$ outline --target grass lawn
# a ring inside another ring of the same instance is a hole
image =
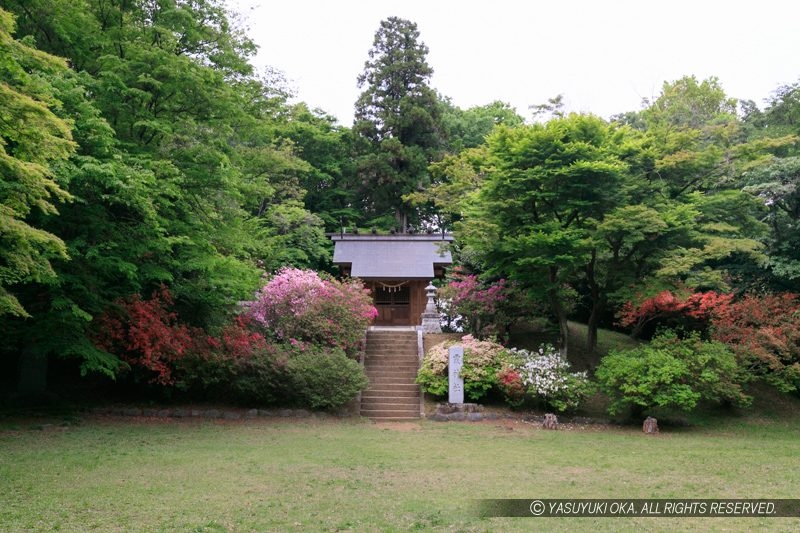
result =
[[[784,416],[800,406],[796,399],[786,406],[757,415],[718,417],[690,427],[671,429],[656,437],[645,437],[638,428],[588,427],[546,431],[520,421],[379,424],[357,419],[262,419],[235,421],[170,420],[89,416],[66,428],[31,429],[29,422],[9,419],[0,423],[0,531],[178,531],[201,532],[234,531],[534,531],[663,531],[686,530],[721,531],[799,531],[800,518],[477,518],[474,498],[792,498],[800,496],[800,416]]]

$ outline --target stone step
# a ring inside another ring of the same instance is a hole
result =
[[[414,382],[417,377],[385,375],[367,375],[371,388],[380,388],[376,385],[411,385],[420,386]]]
[[[404,349],[393,347],[376,348],[374,347],[367,347],[364,352],[368,355],[383,356],[412,356],[412,355],[416,357],[418,353],[416,348],[410,349]]]
[[[366,399],[362,398],[361,410],[370,409],[396,409],[413,408],[415,405],[418,409],[420,404],[419,398],[376,398]]]
[[[420,387],[419,385],[411,382],[396,383],[380,381],[380,382],[371,383],[369,388],[365,391],[419,391]]]
[[[384,368],[367,368],[366,373],[368,377],[395,377],[402,380],[406,380],[415,381],[418,374],[417,370],[413,368],[407,369],[398,369],[390,367]]]
[[[400,364],[384,363],[380,363],[382,364],[365,365],[363,369],[368,372],[372,370],[377,371],[385,371],[404,372],[416,374],[420,368],[418,366],[406,363]]]
[[[374,367],[383,366],[405,366],[418,368],[420,362],[414,357],[390,357],[372,356],[363,360],[366,367],[376,366]]]
[[[413,396],[400,396],[392,394],[378,396],[364,395],[362,392],[362,401],[364,405],[369,404],[390,404],[394,403],[403,404],[413,404],[414,402],[419,403],[419,395]]]
[[[412,397],[418,399],[420,395],[419,386],[415,385],[415,390],[400,390],[374,389],[367,389],[362,392],[362,399],[367,398],[390,397],[398,398],[403,397]]]
[[[375,385],[383,384],[404,385],[414,385],[419,386],[416,383],[416,375],[379,375],[368,373],[367,377],[370,383],[370,387],[375,389],[380,388]]]
[[[401,348],[405,350],[412,350],[417,351],[417,341],[412,342],[400,341],[367,341],[367,349],[384,348]]]
[[[419,418],[420,412],[418,404],[415,409],[408,408],[408,409],[361,409],[361,415],[371,418],[407,417],[414,418]]]
[[[408,350],[416,350],[418,346],[417,342],[393,341],[385,341],[367,341],[366,346],[369,347],[374,347],[382,349],[393,348],[397,347],[402,348]]]
[[[417,353],[417,345],[402,345],[396,344],[378,345],[367,343],[365,350],[368,351],[374,351],[378,352],[389,351],[408,353]]]
[[[376,376],[375,374],[371,374],[367,373],[367,379],[369,379],[370,385],[374,386],[383,383],[400,383],[402,384],[407,383],[411,384],[415,383],[417,377],[416,374],[412,376]]]
[[[405,355],[386,356],[382,355],[369,355],[364,358],[364,365],[377,364],[400,364],[419,365],[419,361],[416,357],[405,354]]]
[[[386,370],[405,371],[418,372],[419,366],[416,362],[404,361],[380,361],[378,362],[365,362],[364,368],[367,370],[375,369],[376,370]]]
[[[368,331],[365,350],[364,367],[370,382],[370,388],[361,393],[361,414],[372,419],[384,421],[397,420],[418,420],[420,415],[420,387],[415,382],[419,367],[417,332],[413,331]]]
[[[369,355],[364,358],[364,364],[367,366],[371,365],[394,364],[401,364],[418,366],[420,363],[416,356],[412,356],[408,354],[404,355],[387,356],[383,355]]]

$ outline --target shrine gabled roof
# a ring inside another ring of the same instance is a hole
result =
[[[449,234],[425,235],[400,234],[396,235],[368,235],[334,234],[330,236],[335,244],[333,262],[338,266],[350,266],[350,276],[365,279],[433,279],[435,265],[447,266],[453,262],[448,245],[453,239]]]

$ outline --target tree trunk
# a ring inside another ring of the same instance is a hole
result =
[[[46,384],[48,362],[46,356],[36,352],[34,343],[26,343],[22,349],[19,358],[18,369],[17,392],[24,396],[41,394],[46,391]]]
[[[403,234],[407,233],[408,223],[408,214],[403,210],[396,207],[395,214],[396,221],[398,225],[398,229],[399,233],[403,233]]]
[[[596,262],[596,250],[592,250],[591,259],[586,268],[586,276],[590,291],[590,297],[592,304],[591,310],[587,325],[587,335],[586,344],[587,350],[591,353],[596,352],[597,342],[597,333],[600,316],[605,306],[605,302],[596,278],[595,266]]]
[[[549,279],[551,286],[547,291],[549,303],[559,325],[560,339],[559,339],[561,355],[566,358],[568,353],[569,332],[566,313],[562,304],[557,284],[558,275],[558,267],[550,267]]]
[[[597,347],[597,337],[599,317],[600,312],[597,304],[594,304],[587,323],[587,338],[586,342],[587,346],[587,351],[594,353]]]
[[[643,331],[647,321],[637,321],[629,335],[631,339],[638,340]]]

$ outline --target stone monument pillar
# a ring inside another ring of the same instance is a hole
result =
[[[427,303],[424,311],[421,315],[422,319],[422,329],[423,333],[442,333],[439,313],[437,312],[434,300],[436,289],[430,282],[426,288],[425,288],[427,296]]]
[[[450,404],[463,404],[464,400],[464,386],[463,379],[460,374],[463,365],[464,351],[463,346],[457,345],[449,348],[448,368],[449,396],[448,400]]]

